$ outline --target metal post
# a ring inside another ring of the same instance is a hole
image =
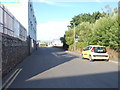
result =
[[[31,52],[31,39],[29,34],[28,39],[28,56],[30,56]]]
[[[3,33],[5,33],[5,19],[4,21],[5,17],[5,8],[4,5],[2,9],[3,11]]]

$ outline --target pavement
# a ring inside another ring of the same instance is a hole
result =
[[[74,53],[67,52],[59,48],[45,47],[41,47],[36,51],[32,54],[32,55],[28,57],[21,63],[8,75],[3,79],[3,82],[4,88],[118,88],[118,64],[113,63],[111,62],[101,61],[89,62],[89,60],[82,59],[80,55],[72,54]]]

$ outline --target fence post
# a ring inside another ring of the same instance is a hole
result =
[[[14,28],[14,17],[12,17],[12,26],[13,34],[12,32],[13,36],[14,37],[15,37],[14,33],[15,35]]]
[[[5,14],[4,7],[5,9],[4,5],[2,9],[3,11],[3,33],[5,33],[5,23],[4,18]]]
[[[30,53],[31,49],[31,39],[29,34],[28,39],[28,56],[30,56],[31,52]]]

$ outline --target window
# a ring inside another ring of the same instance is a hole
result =
[[[87,50],[89,50],[93,47],[89,46],[85,48],[85,52]]]
[[[106,53],[106,48],[104,47],[94,47],[94,52],[99,53]]]
[[[89,50],[89,46],[85,48],[85,50]]]
[[[32,12],[32,7],[31,10]]]
[[[31,7],[32,7],[31,3],[30,6]]]

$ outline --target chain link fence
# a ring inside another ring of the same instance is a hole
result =
[[[27,33],[26,29],[22,26],[22,23],[21,25],[19,21],[17,21],[17,19],[6,9],[8,8],[3,7],[5,6],[0,5],[0,32],[6,34],[20,39],[24,41],[27,39]]]

